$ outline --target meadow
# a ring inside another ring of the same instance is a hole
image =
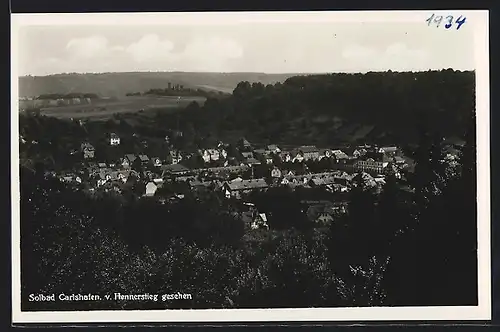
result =
[[[94,101],[90,104],[47,107],[41,109],[41,115],[50,116],[58,118],[69,118],[80,119],[84,118],[101,119],[111,118],[114,114],[127,113],[131,113],[141,111],[145,112],[163,110],[167,111],[185,107],[193,101],[203,106],[205,101],[205,97],[179,97],[173,96],[165,97],[143,96],[130,96],[111,99],[103,99]]]

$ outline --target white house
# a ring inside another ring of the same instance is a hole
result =
[[[282,161],[283,162],[290,162],[292,159],[291,154],[287,152],[282,152],[280,153],[280,157]]]
[[[267,223],[267,217],[265,213],[259,213],[255,218],[252,223],[251,225],[251,229],[258,229],[260,228],[269,229],[269,227]]]
[[[207,163],[211,161],[216,161],[220,159],[220,151],[216,149],[206,149],[204,150],[200,150],[200,153],[205,163],[206,162]]]
[[[113,133],[111,133],[110,136],[110,145],[115,146],[120,144],[120,138],[117,134]]]
[[[148,196],[154,196],[155,193],[158,187],[157,186],[154,182],[148,182],[146,185],[145,195]]]
[[[280,169],[276,167],[274,167],[271,171],[271,177],[276,178],[280,178],[282,175],[282,173]]]
[[[174,164],[174,165],[180,163],[183,159],[183,158],[182,154],[178,151],[171,150],[168,155],[167,158],[167,163]]]
[[[277,145],[273,144],[272,144],[267,146],[267,150],[268,150],[272,153],[280,153],[281,151],[281,150]]]
[[[379,148],[378,152],[381,153],[387,154],[391,154],[394,155],[398,150],[398,148],[393,146],[388,146],[390,147],[383,147]]]
[[[328,158],[332,157],[332,151],[329,149],[321,149],[319,152],[319,160],[322,160],[324,158]]]
[[[226,159],[228,155],[227,151],[225,149],[221,148],[219,148],[219,154],[221,158]]]
[[[162,165],[162,160],[161,162],[160,158],[156,157],[151,158],[152,161],[154,166],[157,167],[163,166]]]
[[[303,154],[299,151],[294,151],[291,155],[291,161],[294,162],[301,162],[305,159]]]

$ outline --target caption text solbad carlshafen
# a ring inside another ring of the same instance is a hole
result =
[[[112,295],[106,295],[102,296],[97,294],[70,294],[70,295],[62,293],[57,295],[55,294],[29,294],[29,302],[45,302],[66,301],[107,301],[111,300],[116,301],[152,301],[156,302],[160,300],[162,301],[179,300],[191,300],[193,295],[178,292],[176,293],[158,295],[160,294],[127,294],[115,293]]]

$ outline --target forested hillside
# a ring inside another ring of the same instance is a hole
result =
[[[339,74],[298,76],[287,79],[283,84],[265,85],[261,83],[240,82],[234,91],[232,98],[225,100],[208,100],[200,110],[192,104],[183,115],[181,123],[188,129],[194,127],[208,134],[224,136],[229,132],[236,131],[252,140],[304,144],[309,143],[321,145],[343,142],[378,142],[382,144],[416,143],[419,124],[425,123],[431,131],[438,131],[444,136],[461,136],[465,129],[466,122],[475,108],[475,82],[474,73],[449,70],[438,71],[397,73],[393,72],[375,72],[364,74]]]

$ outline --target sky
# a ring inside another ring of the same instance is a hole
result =
[[[287,19],[257,22],[232,20],[206,23],[200,19],[182,23],[161,24],[156,20],[146,21],[142,24],[111,23],[98,20],[94,23],[79,24],[66,19],[67,24],[31,24],[21,26],[18,31],[18,50],[17,57],[19,75],[45,75],[70,72],[183,71],[226,72],[300,73],[357,72],[392,70],[397,71],[414,71],[451,68],[459,70],[470,70],[475,68],[472,26],[465,25],[459,30],[429,27],[423,15],[421,19],[408,21],[308,20],[303,22]]]

